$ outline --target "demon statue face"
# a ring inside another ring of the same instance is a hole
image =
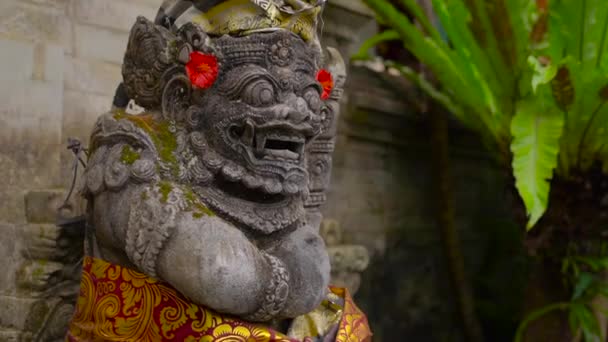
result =
[[[89,200],[89,220],[93,229],[89,236],[88,253],[94,257],[135,269],[168,283],[196,303],[253,321],[293,318],[314,309],[326,295],[329,278],[328,256],[318,232],[320,220],[319,208],[329,181],[338,104],[345,78],[343,61],[335,50],[322,51],[316,37],[316,23],[323,1],[239,1],[239,10],[226,17],[216,8],[224,8],[221,1],[173,1],[164,3],[155,23],[139,17],[132,30],[123,65],[124,82],[118,89],[113,112],[101,117],[92,135],[85,194]],[[130,109],[133,103],[144,108],[137,116]]]
[[[316,79],[320,57],[297,36],[286,30],[272,33],[260,34],[239,38],[225,36],[213,41],[220,54],[221,71],[214,86],[195,95],[192,102],[191,117],[196,117],[198,122],[192,128],[191,141],[198,157],[213,176],[209,183],[196,190],[213,208],[242,224],[262,233],[272,233],[291,225],[303,215],[303,201],[308,195],[308,174],[306,162],[305,147],[320,134],[323,120],[321,106],[322,87]]]

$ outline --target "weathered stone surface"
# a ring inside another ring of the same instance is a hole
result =
[[[0,200],[3,204],[0,208],[0,218],[10,222],[24,222],[23,193],[29,187],[48,187],[56,184],[58,177],[58,144],[61,132],[55,121],[61,117],[61,101],[63,90],[62,77],[52,70],[51,65],[61,67],[63,51],[60,47],[43,44],[26,42],[17,42],[0,38],[0,47],[4,52],[0,57],[3,78],[6,74],[7,82],[0,83],[0,162],[3,166],[0,170]],[[36,72],[34,67],[35,63],[41,63],[43,67],[39,74],[41,80],[31,80]]]
[[[65,193],[63,190],[46,190],[44,191],[31,191],[27,193],[25,197],[26,215],[28,222],[33,223],[50,223],[52,224],[56,222],[58,215],[58,210],[64,201]]]
[[[0,207],[0,217],[9,222],[21,222],[25,221],[23,202],[24,189],[33,188],[46,188],[55,186],[58,182],[59,174],[59,149],[61,132],[60,127],[55,120],[61,120],[61,108],[62,88],[55,83],[38,81],[23,81],[6,83],[0,83],[0,162],[3,166],[0,170],[0,200],[7,204]]]
[[[22,249],[22,255],[26,258],[32,260],[53,260],[58,259],[62,256],[61,253],[62,248],[67,249],[67,241],[60,241],[61,228],[54,224],[27,224],[19,228],[20,238],[24,241],[28,242],[27,247]]]
[[[0,4],[0,37],[31,42],[35,42],[47,44],[53,44],[61,46],[67,51],[71,51],[72,43],[72,31],[71,22],[66,18],[64,9],[51,6],[37,6],[23,1],[11,0],[3,0]]]
[[[121,73],[121,69],[119,65],[103,62],[74,58],[67,58],[64,69],[65,85],[65,89],[79,92],[80,96],[91,93],[107,96],[113,96],[117,85],[120,81],[122,77]],[[91,100],[85,99],[85,101],[81,98],[79,101],[80,106],[85,107]],[[74,96],[72,93],[66,93],[66,97]],[[91,111],[99,109],[97,107],[92,107]],[[93,122],[87,121],[92,126]],[[82,123],[79,127],[85,127]]]
[[[0,241],[2,244],[2,248],[0,248],[0,260],[3,260],[3,265],[2,272],[0,275],[0,295],[12,295],[16,294],[16,273],[24,258],[21,254],[22,246],[22,241],[19,234],[18,228],[13,224],[4,223],[0,222]]]
[[[325,219],[321,224],[320,229],[320,233],[324,240],[327,246],[335,246],[341,244],[343,241],[342,233],[343,235],[342,229],[339,222],[335,220],[331,219]]]
[[[3,309],[0,313],[0,331],[21,331],[20,341],[33,339],[43,341],[53,341],[64,338],[66,325],[72,314],[76,297],[80,270],[77,264],[82,257],[84,234],[84,226],[79,224],[80,220],[65,221],[65,215],[75,215],[76,211],[62,211],[64,221],[61,227],[52,224],[0,225],[1,236],[8,248],[0,249],[0,258],[8,262],[0,279],[0,305]],[[64,192],[60,190],[30,191],[25,200],[28,210],[34,213],[30,219],[41,221],[55,221],[57,200],[63,201]]]
[[[0,39],[0,50],[4,52],[0,56],[0,72],[5,82],[29,80],[33,74],[34,52],[34,45],[28,42],[4,39]]]
[[[74,27],[75,42],[74,51],[75,56],[79,58],[104,61],[121,64],[128,37],[128,33],[120,31],[92,26],[87,25],[75,24]]]
[[[15,296],[8,296],[0,295],[0,307],[3,309],[0,315],[0,327],[5,327],[18,330],[24,330],[29,312],[31,308],[37,301],[37,299],[29,298],[23,298]]]
[[[22,331],[13,329],[2,328],[1,330],[0,328],[0,341],[5,342],[21,342],[23,333]]]
[[[23,289],[37,291],[42,291],[56,284],[54,278],[57,278],[64,266],[63,264],[46,260],[28,260],[23,263],[17,272],[17,285]]]
[[[331,246],[327,247],[330,258],[330,262],[332,267],[332,271],[339,272],[351,272],[356,273],[363,272],[367,267],[369,263],[369,254],[367,250],[364,246],[342,245],[337,246]]]
[[[110,28],[126,32],[128,32],[138,15],[144,16],[152,20],[154,19],[161,1],[134,1],[100,0],[75,0],[73,3],[73,12],[77,21],[86,24],[90,24],[101,27]]]
[[[71,1],[72,0],[28,0],[31,2],[38,5],[47,7],[48,6],[55,7],[62,10],[65,10],[67,6]]]

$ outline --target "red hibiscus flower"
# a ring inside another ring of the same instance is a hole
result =
[[[329,97],[331,93],[334,86],[334,82],[331,73],[324,69],[321,69],[317,74],[316,78],[317,80],[321,85],[323,89],[323,94],[322,92],[321,98],[326,101]]]
[[[213,55],[205,54],[198,51],[190,52],[190,60],[185,66],[187,75],[194,86],[204,89],[211,87],[217,79],[218,73],[218,67],[217,58]]]

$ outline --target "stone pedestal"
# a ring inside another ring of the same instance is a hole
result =
[[[344,244],[342,230],[338,221],[328,219],[323,221],[321,228],[321,234],[326,243],[331,265],[331,284],[335,286],[343,287],[347,287],[352,296],[358,291],[361,281],[361,273],[366,270],[369,264],[369,254],[365,246]]]

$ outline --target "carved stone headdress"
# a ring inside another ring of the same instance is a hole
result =
[[[317,26],[322,9],[326,0],[165,0],[160,9],[155,22],[168,28],[172,27],[179,28],[188,23],[198,24],[208,35],[219,36],[223,34],[238,35],[245,35],[256,32],[283,29],[289,30],[300,36],[306,41],[311,41],[315,43],[318,41]]]

